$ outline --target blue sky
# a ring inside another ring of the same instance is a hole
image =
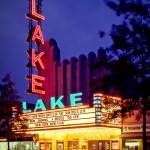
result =
[[[43,0],[43,5],[42,10],[45,17],[45,21],[42,21],[42,25],[44,40],[47,40],[53,37],[56,41],[60,50],[61,56],[61,60],[66,58],[69,59],[73,56],[77,57],[81,54],[87,55],[90,51],[97,52],[98,48],[102,46],[110,45],[111,41],[108,35],[105,39],[99,39],[99,31],[102,30],[108,33],[108,34],[112,24],[116,24],[120,23],[120,18],[116,17],[114,12],[104,5],[103,0]],[[28,71],[25,67],[28,61],[28,57],[26,51],[28,48],[28,44],[26,43],[26,39],[28,35],[28,19],[24,17],[27,12],[28,14],[28,0],[5,0],[1,2],[0,9],[0,20],[1,24],[0,29],[0,49],[1,53],[0,58],[0,80],[4,77],[7,72],[12,72],[12,79],[16,81],[16,87],[19,91],[19,95],[22,97],[22,101],[33,102],[37,101],[37,97],[32,94],[26,94],[25,90],[29,88],[27,86],[28,82],[25,78],[26,75],[28,75]]]

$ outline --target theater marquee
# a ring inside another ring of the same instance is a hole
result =
[[[36,112],[24,114],[24,115],[28,120],[29,130],[38,129],[46,129],[50,128],[50,129],[66,127],[77,126],[83,126],[87,124],[91,124],[95,123],[95,108],[91,108],[87,106],[81,106],[79,107],[75,107],[62,109],[58,109],[45,111]]]

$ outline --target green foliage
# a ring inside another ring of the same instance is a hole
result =
[[[102,77],[97,76],[96,80],[94,79],[91,85],[95,87],[106,94],[114,94],[118,95],[122,97],[122,115],[129,115],[129,116],[134,114],[134,110],[138,110],[143,116],[143,149],[146,150],[146,115],[150,109],[150,104],[149,106],[150,100],[150,68],[150,5],[149,0],[104,0],[105,4],[116,13],[117,16],[121,16],[123,19],[122,23],[118,25],[113,24],[109,34],[111,37],[113,42],[111,46],[102,49],[107,52],[108,60],[104,63],[100,62],[97,66],[97,70],[101,69],[101,72],[105,67],[109,72]],[[101,31],[100,37],[102,38],[106,35]]]
[[[150,85],[149,87],[150,81],[150,4],[148,1],[136,0],[126,0],[128,1],[120,0],[116,1],[112,0],[105,0],[106,5],[113,10],[114,10],[117,16],[123,16],[123,22],[119,25],[113,25],[110,31],[110,35],[113,41],[112,45],[106,49],[110,57],[109,61],[108,61],[111,65],[111,74],[109,78],[111,85],[113,85],[113,79],[116,84],[115,89],[118,89],[123,99],[130,98],[137,100],[141,97],[145,99],[144,103],[148,104],[148,98],[150,95],[149,90],[150,92]],[[121,61],[125,59],[125,63]],[[150,108],[146,107],[146,110],[150,109]]]
[[[12,81],[11,78],[11,74],[9,73],[7,74],[6,74],[4,78],[2,80],[2,84],[0,84],[0,99],[4,101],[17,101],[20,99],[20,95],[19,97],[17,89],[14,88],[16,83],[14,82],[16,81]]]
[[[115,59],[117,57],[119,60],[121,56],[125,56],[131,61],[137,65],[139,69],[143,71],[142,73],[146,74],[150,74],[150,4],[149,2],[145,0],[144,2],[140,0],[129,0],[125,1],[121,0],[118,0],[118,3],[113,1],[105,1],[106,5],[115,11],[117,16],[123,16],[123,22],[119,25],[114,25],[113,23],[110,33],[110,35],[113,41],[113,43],[108,49],[109,53],[111,50],[111,54],[115,55]],[[143,69],[141,65],[144,65],[144,69]]]
[[[15,89],[16,82],[11,79],[11,75],[9,72],[8,75],[7,73],[3,79],[2,78],[2,83],[0,83],[0,134],[0,138],[6,138],[9,144],[10,139],[20,136],[23,136],[23,133],[20,134],[20,132],[18,135],[18,131],[20,131],[20,129],[26,129],[27,127],[27,120],[23,118],[20,118],[20,114],[22,113],[22,106],[20,101],[20,97],[16,88]]]

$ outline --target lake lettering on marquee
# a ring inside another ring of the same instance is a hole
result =
[[[60,96],[57,100],[55,97],[51,97],[50,100],[50,109],[63,108],[65,108],[65,106],[62,101],[64,97],[65,96]],[[71,107],[80,106],[84,104],[81,102],[82,98],[81,100],[82,93],[76,93],[74,94],[70,94],[70,105]],[[35,111],[39,110],[43,111],[47,110],[47,109],[42,99],[38,99],[40,100],[37,100],[34,110]],[[31,112],[31,110],[27,108],[27,103],[25,102],[22,103],[23,109],[23,113],[27,113]]]
[[[36,3],[36,0],[31,0],[31,6],[29,14],[26,14],[26,16],[29,20],[30,19],[36,23],[37,22],[36,26],[32,27],[31,32],[30,30],[29,35],[27,39],[27,42],[34,42],[38,47],[39,45],[40,44],[44,44],[44,40],[42,32],[41,27],[39,24],[39,21],[44,20],[45,20],[45,17],[39,13],[37,9],[38,7]],[[42,81],[43,81],[46,79],[42,76],[40,76],[32,73],[31,75],[27,76],[26,75],[26,79],[30,81],[29,88],[30,89],[26,91],[29,93],[40,94],[45,94],[45,90],[43,90],[42,85]],[[43,52],[38,52],[33,48],[32,48],[28,50],[27,53],[30,59],[29,64],[26,66],[31,66],[37,69],[45,69],[44,65],[42,61],[42,57],[43,57],[45,53]]]

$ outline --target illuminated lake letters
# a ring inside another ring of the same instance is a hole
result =
[[[70,94],[70,106],[72,107],[76,106],[80,106],[83,105],[81,97],[82,95],[82,93],[73,93],[75,94]],[[63,101],[64,96],[60,96],[57,100],[55,97],[51,97],[50,100],[50,108],[48,109],[56,109],[56,107],[59,108],[65,108],[65,104],[64,106],[62,99]],[[37,100],[34,110],[35,111],[40,110],[44,111],[47,110],[47,109],[42,99],[38,99],[40,100]],[[26,113],[31,112],[31,110],[28,110],[27,105],[26,101],[25,103],[24,101],[22,105],[23,107],[23,112]]]

